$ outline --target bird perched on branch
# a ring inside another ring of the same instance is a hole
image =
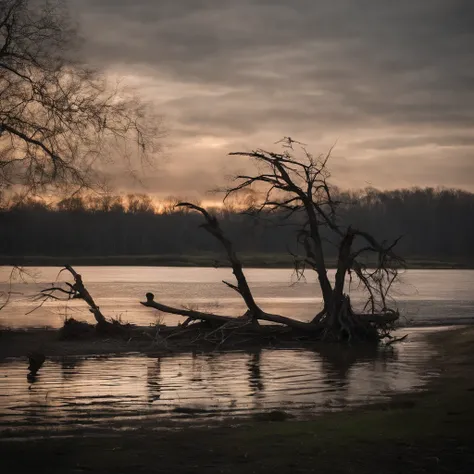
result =
[[[293,144],[297,144],[303,146],[303,147],[308,145],[293,139],[294,138],[288,137],[290,136],[287,137],[285,136],[284,138],[274,143],[277,144],[282,144],[283,147],[293,149]]]

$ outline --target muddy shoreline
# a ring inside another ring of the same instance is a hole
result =
[[[42,329],[0,329],[0,359],[19,357],[25,357],[30,352],[41,352],[52,357],[107,355],[133,353],[138,353],[152,355],[160,355],[199,352],[206,352],[236,350],[252,350],[269,348],[276,349],[320,349],[326,347],[334,348],[335,344],[326,344],[319,341],[313,341],[301,338],[295,338],[289,331],[287,338],[283,332],[278,331],[274,334],[270,331],[259,338],[233,346],[219,346],[214,343],[193,344],[193,336],[185,336],[180,340],[168,339],[169,344],[164,345],[160,339],[156,340],[156,329],[152,327],[144,327],[134,326],[130,332],[120,336],[102,337],[94,334],[93,326],[90,326],[92,332],[86,336],[75,338],[63,338],[61,329],[46,328]],[[453,321],[445,326],[413,326],[397,329],[397,335],[401,336],[410,330],[437,327],[447,330],[456,326],[465,326],[465,323]],[[167,335],[172,334],[178,327],[167,327]],[[367,348],[373,347],[370,343]]]
[[[270,335],[234,346],[227,346],[219,347],[214,344],[192,344],[192,340],[185,340],[178,344],[173,344],[173,340],[169,339],[169,343],[166,347],[159,340],[153,339],[157,329],[148,326],[144,327],[135,326],[133,330],[133,335],[126,335],[122,337],[99,337],[93,333],[85,337],[70,339],[62,338],[61,329],[6,329],[0,330],[0,360],[13,357],[26,357],[29,352],[41,352],[50,357],[85,356],[136,353],[151,355],[158,355],[236,350],[252,350],[269,348],[274,349],[320,349],[326,347],[334,348],[335,344],[326,344],[319,341],[296,339],[290,334],[286,337],[279,336],[278,340]],[[464,321],[451,321],[443,327],[438,324],[434,326],[411,326],[398,329],[397,334],[401,336],[411,330],[438,327],[443,330],[448,330],[456,326],[467,326]],[[174,328],[168,327],[168,332],[172,333]],[[366,347],[372,347],[369,343]]]
[[[121,355],[129,353],[137,353],[145,355],[158,356],[197,353],[206,353],[236,351],[252,351],[264,349],[315,349],[340,347],[336,344],[329,344],[318,341],[305,340],[296,338],[289,331],[287,337],[283,332],[277,339],[270,333],[242,343],[219,346],[218,344],[205,342],[195,343],[192,338],[185,335],[178,343],[170,338],[169,343],[165,345],[153,338],[153,331],[146,326],[138,337],[102,337],[93,335],[77,339],[62,339],[60,330],[53,329],[7,330],[0,331],[0,360],[10,358],[26,357],[29,352],[42,352],[48,357],[58,358],[72,356]],[[369,351],[376,351],[376,344],[360,344],[359,349],[364,347]],[[133,332],[140,332],[140,328],[135,328]]]

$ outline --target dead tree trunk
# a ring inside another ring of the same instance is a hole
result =
[[[229,322],[236,322],[240,320],[245,324],[249,317],[246,314],[241,317],[219,315],[212,313],[208,313],[182,308],[176,308],[156,302],[152,293],[146,293],[146,301],[140,303],[144,306],[154,308],[165,313],[178,315],[189,318],[193,320],[203,321],[208,323],[213,327],[225,324]],[[295,320],[287,317],[264,312],[260,311],[255,319],[270,322],[277,324],[283,325],[296,330],[300,330],[304,332],[321,332],[323,326],[316,324]]]
[[[328,311],[326,327],[326,334],[330,333],[338,337],[343,331],[349,339],[351,336],[351,331],[349,327],[349,320],[354,316],[350,313],[351,307],[348,299],[344,293],[344,288],[346,275],[351,266],[350,261],[350,256],[352,244],[354,239],[354,235],[349,227],[346,234],[340,243],[337,267],[334,288],[332,292],[332,299],[330,303],[327,307]]]
[[[146,301],[140,303],[144,306],[153,308],[165,313],[183,316],[193,320],[200,320],[208,323],[213,327],[221,325],[231,321],[235,321],[237,318],[230,316],[219,315],[181,308],[176,308],[156,302],[153,293],[146,293]]]
[[[140,303],[148,307],[152,307],[166,313],[181,315],[194,320],[199,320],[208,322],[213,325],[224,324],[230,321],[235,321],[239,319],[245,321],[250,319],[253,324],[258,324],[258,320],[284,325],[296,330],[307,332],[321,332],[321,325],[296,320],[286,317],[265,312],[259,307],[255,301],[243,271],[242,265],[234,249],[231,240],[227,238],[222,230],[216,217],[209,214],[205,209],[190,203],[179,203],[176,207],[184,207],[200,212],[204,217],[206,222],[201,226],[217,239],[224,246],[235,277],[237,281],[237,286],[225,281],[222,282],[238,293],[246,303],[248,310],[241,318],[219,315],[192,310],[171,307],[154,301],[154,296],[151,292],[146,294],[146,301]]]
[[[222,230],[216,217],[211,215],[203,208],[188,202],[178,203],[176,207],[183,207],[201,212],[206,222],[200,226],[208,231],[212,235],[223,245],[232,268],[233,273],[237,281],[237,286],[225,281],[222,282],[238,293],[243,299],[248,309],[247,316],[250,319],[256,324],[260,316],[263,312],[256,303],[249,287],[245,276],[243,272],[242,265],[235,252],[232,243],[225,235]]]
[[[233,193],[249,190],[255,184],[264,188],[262,202],[248,210],[253,214],[278,212],[285,219],[299,213],[304,218],[298,233],[298,243],[303,245],[305,253],[303,269],[308,265],[316,272],[324,302],[324,308],[311,322],[307,323],[276,315],[266,313],[256,304],[231,241],[225,236],[215,216],[211,216],[204,208],[188,203],[182,203],[177,205],[200,212],[206,220],[202,227],[223,244],[238,285],[223,281],[225,284],[240,294],[247,306],[247,313],[243,317],[256,323],[261,320],[285,325],[294,330],[310,332],[318,338],[334,340],[379,340],[379,330],[389,328],[398,318],[398,312],[388,309],[386,300],[388,292],[397,275],[398,265],[403,261],[391,251],[397,240],[391,245],[380,243],[370,234],[349,227],[345,229],[337,221],[336,210],[338,203],[333,197],[327,181],[329,174],[325,167],[329,156],[315,158],[303,149],[305,159],[298,161],[288,150],[280,154],[260,150],[249,152],[230,154],[250,157],[259,163],[259,174],[237,176],[238,185],[227,190],[224,200]],[[329,281],[321,234],[321,227],[328,229],[338,240],[339,251],[334,285]],[[352,271],[369,295],[366,307],[362,313],[356,314],[352,307],[350,299],[345,290],[346,278]],[[219,324],[229,322],[228,317],[171,308],[155,302],[147,296],[147,302],[141,303],[168,312]],[[377,259],[375,268],[371,270],[357,258],[364,252],[373,253]],[[357,238],[366,246],[354,251],[353,249]],[[292,150],[294,141],[288,138],[286,148]]]
[[[391,251],[398,240],[391,245],[377,242],[375,238],[368,233],[341,226],[337,219],[337,211],[338,201],[334,199],[327,180],[330,175],[326,167],[331,152],[324,156],[314,157],[302,146],[302,159],[295,158],[293,146],[296,142],[287,136],[283,141],[285,150],[282,154],[258,150],[250,152],[230,153],[235,156],[246,156],[256,161],[259,165],[259,173],[254,175],[241,175],[236,177],[237,185],[227,190],[226,198],[233,193],[251,189],[256,185],[262,189],[263,201],[250,210],[252,214],[279,213],[284,220],[294,215],[300,215],[303,223],[298,233],[298,242],[303,245],[305,253],[303,268],[310,266],[317,274],[324,302],[324,309],[313,319],[312,323],[325,325],[324,336],[331,339],[372,339],[378,327],[387,327],[398,318],[398,312],[387,309],[386,298],[389,290],[397,276],[399,267],[404,261]],[[370,313],[357,314],[353,311],[349,297],[344,291],[346,276],[351,274],[352,270],[368,294],[368,305]],[[334,287],[328,279],[321,236],[321,227],[326,227],[339,242],[339,252]],[[374,269],[370,270],[357,259],[364,252],[375,254],[377,261]],[[356,237],[367,244],[359,250],[353,252],[353,247]]]
[[[74,283],[65,282],[66,288],[59,286],[55,286],[45,289],[40,292],[39,299],[43,300],[40,306],[46,301],[50,299],[59,300],[82,299],[88,306],[96,321],[98,331],[107,331],[112,325],[105,317],[84,284],[81,275],[77,273],[73,267],[67,264],[62,271],[66,270],[70,272],[74,279]],[[62,298],[57,295],[66,295]]]
[[[87,303],[89,307],[89,311],[93,314],[96,321],[99,326],[104,326],[108,323],[106,319],[100,310],[99,306],[95,302],[93,298],[88,291],[84,285],[82,280],[82,276],[75,271],[72,266],[66,264],[65,268],[73,275],[75,283],[69,286],[74,293],[72,297],[83,299]]]

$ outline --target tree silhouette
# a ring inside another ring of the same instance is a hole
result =
[[[73,27],[63,2],[20,0],[0,0],[0,193],[9,188],[21,189],[27,195],[53,190],[71,193],[83,188],[98,186],[102,183],[95,166],[98,160],[111,160],[116,156],[130,157],[132,153],[143,159],[152,155],[157,149],[157,140],[160,136],[158,120],[145,105],[118,85],[111,86],[100,72],[86,65],[80,57],[78,45],[80,41],[78,33]]]

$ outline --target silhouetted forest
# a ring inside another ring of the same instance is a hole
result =
[[[158,213],[151,197],[144,195],[130,195],[125,197],[112,196],[78,197],[70,198],[53,205],[31,200],[14,203],[0,213],[1,238],[0,243],[0,255],[6,257],[21,256],[94,257],[164,255],[201,255],[206,253],[219,255],[221,248],[208,234],[199,229],[203,217],[194,213],[175,210],[171,204],[161,205]],[[403,236],[399,243],[399,253],[407,258],[448,261],[469,265],[474,261],[474,194],[458,190],[415,189],[383,191],[372,189],[355,192],[340,192],[338,198],[343,203],[339,209],[342,222],[368,231],[380,239],[391,239]],[[295,227],[290,220],[283,223],[279,215],[270,215],[263,220],[240,214],[234,208],[215,208],[225,230],[235,243],[238,250],[245,254],[287,254],[289,249],[296,251]],[[326,246],[330,256],[336,248],[328,241]]]

